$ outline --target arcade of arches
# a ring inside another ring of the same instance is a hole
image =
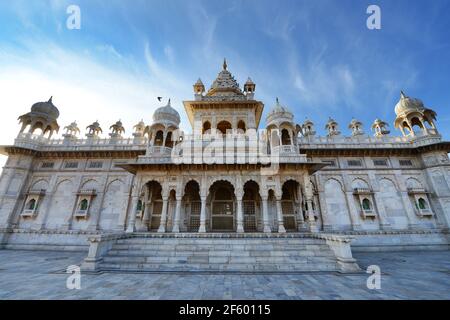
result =
[[[189,180],[183,188],[168,188],[159,182],[153,180],[144,184],[143,190],[135,206],[136,214],[131,216],[131,224],[135,226],[135,230],[141,232],[276,232],[283,233],[309,230],[308,224],[315,224],[313,199],[306,200],[305,190],[298,181],[288,180],[282,184],[279,191],[275,192],[274,187],[262,193],[259,183],[253,180],[247,180],[237,191],[233,184],[226,180],[220,180],[213,182],[203,191],[198,180]],[[184,192],[176,192],[178,189]],[[308,211],[308,203],[311,209]]]

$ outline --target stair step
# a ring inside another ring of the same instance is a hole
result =
[[[262,271],[273,272],[334,271],[338,270],[336,258],[333,252],[324,240],[300,237],[272,238],[265,237],[257,238],[231,238],[203,237],[199,238],[151,237],[144,237],[140,238],[119,239],[104,257],[100,265],[100,270],[125,271],[226,271],[249,272]]]
[[[189,245],[202,244],[206,242],[214,242],[214,244],[219,245],[239,244],[243,245],[248,244],[256,244],[267,243],[288,245],[292,244],[296,244],[300,242],[305,245],[312,244],[320,244],[324,243],[320,240],[314,239],[268,239],[264,238],[258,239],[218,239],[210,238],[212,239],[205,238],[201,239],[179,238],[171,238],[161,239],[157,238],[141,239],[129,238],[131,239],[121,239],[117,241],[117,244],[142,245],[153,244],[157,245],[158,244],[162,245],[173,244],[184,244]]]
[[[291,271],[300,272],[325,271],[337,271],[336,263],[326,263],[318,264],[314,263],[308,264],[274,264],[252,265],[245,264],[235,265],[237,264],[229,265],[201,264],[163,264],[165,265],[157,264],[125,264],[119,265],[112,263],[102,263],[102,270],[107,271],[111,270],[132,272],[135,271],[190,271],[188,272],[197,271],[220,271],[253,272],[257,271],[274,272],[287,272]]]
[[[169,257],[178,256],[194,256],[227,257],[234,257],[238,256],[249,257],[290,257],[321,256],[334,256],[331,251],[327,250],[305,251],[271,251],[217,251],[213,250],[199,251],[162,251],[142,249],[143,250],[117,250],[113,248],[113,249],[109,251],[108,255],[119,256],[142,256],[146,257],[153,256],[165,256]]]
[[[268,263],[305,263],[314,262],[318,263],[327,262],[334,260],[329,257],[221,257],[195,256],[173,257],[156,256],[152,257],[132,256],[115,256],[109,255],[103,258],[104,262],[131,263],[197,263],[201,262],[205,263],[234,264],[238,264],[242,263],[249,264],[255,264],[259,263],[263,264]]]
[[[205,244],[190,245],[182,244],[140,244],[117,244],[113,245],[113,248],[119,250],[121,249],[126,250],[137,250],[145,248],[149,249],[160,250],[176,250],[183,251],[188,250],[190,251],[206,249],[223,250],[300,250],[298,251],[307,250],[317,250],[321,248],[328,248],[328,246],[323,244],[307,245],[300,244],[296,245],[287,245],[279,244],[275,245],[271,244],[250,244],[240,245],[230,244],[226,245],[205,243]]]

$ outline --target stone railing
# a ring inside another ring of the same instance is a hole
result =
[[[49,139],[43,136],[23,133],[22,133],[15,139],[14,146],[41,151],[66,150],[72,150],[76,151],[79,150],[108,150],[112,149],[116,150],[145,149],[148,142],[147,139],[125,138],[106,138],[108,139],[101,138],[73,139]]]
[[[298,154],[299,152],[299,148],[293,145],[281,145],[272,148],[272,153],[283,155]]]
[[[327,244],[334,253],[336,257],[340,272],[345,273],[357,272],[362,271],[353,257],[351,249],[351,243],[355,238],[351,236],[321,233],[312,233],[311,237],[325,240]]]
[[[171,155],[172,153],[173,148],[169,147],[161,146],[152,146],[147,148],[147,155],[160,156],[164,156]]]
[[[89,244],[89,249],[88,256],[84,260],[80,268],[84,271],[89,271],[94,272],[98,270],[100,264],[103,260],[103,258],[112,247],[114,243],[118,240],[128,238],[131,236],[123,232],[118,233],[104,234],[90,236],[88,239]]]
[[[297,138],[300,148],[318,148],[316,149],[333,147],[350,148],[369,148],[373,149],[380,148],[410,148],[440,142],[442,138],[435,129],[429,129],[427,134],[421,132],[416,134],[415,136],[388,136],[374,137],[366,135],[352,136],[342,136],[342,135],[327,137],[329,136],[310,136]]]

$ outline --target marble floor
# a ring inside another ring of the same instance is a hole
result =
[[[393,252],[387,253],[358,253],[354,254],[364,271],[370,265],[378,265],[381,270],[381,289],[369,290],[366,285],[369,274],[362,272],[357,274],[319,273],[285,274],[179,274],[172,273],[136,274],[105,273],[101,274],[81,274],[81,290],[70,290],[65,286],[69,275],[64,272],[68,266],[80,264],[86,253],[0,250],[0,299],[157,299],[170,300],[174,299],[193,300],[210,299],[214,300],[227,299],[405,299],[450,299],[450,251]]]

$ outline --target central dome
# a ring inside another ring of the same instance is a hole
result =
[[[397,116],[404,113],[412,111],[424,111],[425,109],[423,102],[420,100],[415,98],[411,98],[405,95],[405,94],[402,90],[401,95],[399,102],[396,104],[395,108],[395,112]]]
[[[278,98],[276,98],[276,102],[275,106],[271,109],[266,118],[266,123],[268,126],[272,124],[285,122],[292,123],[294,118],[293,113],[286,107],[281,105]]]
[[[180,116],[178,112],[171,106],[171,101],[169,98],[168,104],[165,106],[159,108],[154,112],[153,117],[154,122],[169,121],[173,122],[177,125],[181,124],[180,123]]]
[[[52,101],[52,97],[46,102],[39,102],[34,104],[31,108],[31,112],[36,113],[37,113],[49,116],[50,118],[57,119],[60,115],[59,111]]]
[[[269,113],[267,117],[273,117],[277,115],[284,116],[293,116],[292,112],[286,107],[281,105],[278,98],[276,98],[276,104],[272,110]]]

